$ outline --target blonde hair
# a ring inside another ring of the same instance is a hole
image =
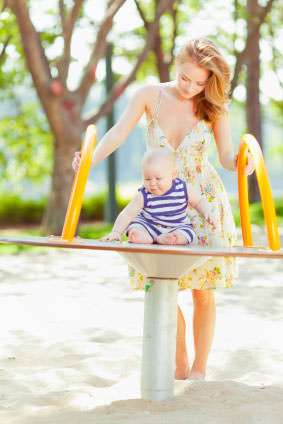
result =
[[[168,148],[164,147],[165,148],[154,148],[149,150],[144,153],[142,160],[142,168],[152,164],[153,163],[161,161],[165,163],[170,170],[170,167],[175,168],[175,163],[173,154]]]
[[[204,90],[196,96],[196,114],[198,118],[213,122],[221,115],[225,112],[225,104],[229,103],[230,77],[230,70],[229,66],[216,46],[211,40],[205,38],[191,39],[182,47],[177,55],[177,58],[180,64],[188,62],[192,62],[201,67],[208,70],[210,75]]]

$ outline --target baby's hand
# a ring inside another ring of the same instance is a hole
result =
[[[122,240],[120,233],[112,231],[112,232],[108,234],[108,235],[101,238],[100,241],[117,241],[121,242]]]
[[[75,152],[75,155],[72,162],[72,167],[76,174],[78,171],[80,166],[81,160],[81,152]]]
[[[206,213],[204,216],[204,219],[212,226],[215,231],[216,227],[216,226],[213,219],[209,214],[210,213]]]

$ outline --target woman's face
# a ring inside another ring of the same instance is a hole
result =
[[[204,90],[208,80],[210,74],[208,70],[199,66],[192,62],[186,62],[182,64],[177,61],[176,65],[177,69],[177,89],[180,96],[185,99],[191,99]]]

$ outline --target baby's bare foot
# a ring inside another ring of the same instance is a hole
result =
[[[189,244],[188,243],[188,241],[184,234],[177,231],[173,231],[175,232],[168,233],[164,233],[158,236],[156,240],[158,244],[179,245]]]
[[[129,230],[128,235],[128,239],[131,243],[144,244],[152,244],[153,242],[153,240],[149,234],[143,231],[133,228],[134,229]]]

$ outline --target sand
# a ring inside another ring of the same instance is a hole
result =
[[[127,280],[127,265],[116,253],[67,250],[47,248],[37,251],[23,252],[17,255],[0,255],[0,423],[43,424],[113,424],[142,423],[159,424],[174,423],[283,424],[283,261],[266,259],[240,259],[240,278],[235,288],[216,292],[217,314],[216,334],[208,365],[207,380],[203,382],[177,381],[175,385],[176,398],[160,403],[140,399],[140,373],[143,313],[143,292],[131,290]],[[191,294],[188,290],[179,294],[179,300],[188,324],[188,340],[190,356],[193,356],[191,323],[192,313]],[[259,243],[266,243],[261,228],[254,228]]]

